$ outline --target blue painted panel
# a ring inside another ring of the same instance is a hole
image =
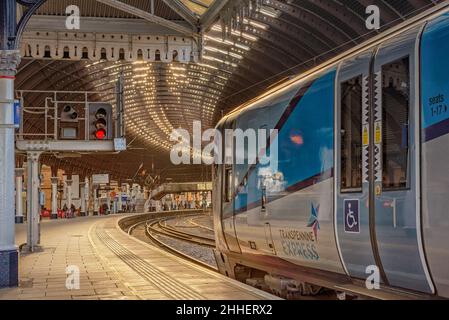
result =
[[[334,138],[333,134],[334,122],[334,83],[336,74],[335,69],[315,81],[308,90],[300,101],[280,132],[278,137],[279,153],[279,171],[283,173],[287,188],[291,187],[310,178],[327,172],[333,168],[333,150]]]
[[[366,279],[366,267],[370,265],[375,265],[375,260],[371,240],[370,218],[369,205],[369,193],[370,185],[368,181],[364,181],[362,185],[362,190],[351,192],[346,192],[342,190],[341,179],[343,173],[341,160],[342,152],[341,148],[342,144],[342,135],[337,135],[337,156],[339,160],[336,171],[337,196],[336,211],[337,236],[342,259],[350,276],[355,278]],[[360,55],[344,62],[341,66],[339,73],[338,80],[337,98],[338,104],[337,109],[339,125],[335,131],[340,132],[342,120],[341,117],[341,110],[342,92],[341,84],[355,77],[368,77],[373,54],[370,49]],[[365,102],[369,100],[369,94],[368,90],[363,90]],[[362,110],[368,111],[369,107],[367,103],[362,105]],[[368,164],[365,161],[364,166]],[[351,208],[348,207],[351,202]]]
[[[449,144],[449,112],[445,112],[433,118],[430,108],[430,98],[444,94],[444,102],[438,104],[448,105],[449,97],[449,12],[439,18],[429,23],[424,32],[421,49],[422,53],[422,68],[421,79],[422,93],[423,135],[422,156],[422,224],[426,256],[431,274],[439,296],[449,297],[449,227],[448,210],[449,188],[449,154],[447,148]]]
[[[449,48],[449,12],[427,26],[422,38],[421,55],[421,70],[422,106],[423,121],[422,122],[423,128],[432,131],[430,128],[435,125],[449,119],[449,60],[448,56]],[[447,134],[449,130],[449,123],[428,138],[435,138],[434,135],[440,135]]]
[[[421,258],[420,249],[423,240],[418,237],[417,226],[417,220],[420,212],[417,208],[419,178],[416,174],[419,161],[415,146],[418,142],[414,132],[419,123],[419,119],[415,116],[417,104],[415,93],[418,89],[415,85],[415,77],[418,66],[414,63],[416,55],[416,42],[419,31],[418,27],[388,42],[380,49],[376,57],[374,72],[380,72],[383,66],[409,55],[410,84],[409,95],[409,138],[408,187],[400,190],[383,189],[381,193],[375,195],[375,226],[379,256],[387,279],[391,286],[429,293],[433,291],[426,275],[425,260]],[[393,108],[395,104],[385,104],[387,100],[381,100],[384,105],[376,104],[376,108]],[[394,126],[387,128],[388,122],[383,128],[383,132],[394,132]],[[382,148],[393,148],[383,144]],[[381,176],[386,176],[384,171]],[[400,147],[400,141],[397,146]]]
[[[252,129],[257,131],[259,129],[266,129],[269,136],[269,130],[276,126],[289,104],[297,90],[296,88],[295,88],[266,101],[250,110],[243,112],[236,120],[236,128],[245,131],[248,129]],[[235,183],[237,187],[235,201],[235,210],[240,211],[247,208],[251,204],[248,199],[252,199],[253,201],[261,199],[261,193],[260,189],[255,187],[257,184],[257,175],[248,175],[249,171],[254,169],[248,163],[248,146],[245,146],[245,164],[235,165]],[[250,181],[246,185],[242,182],[246,176]],[[248,191],[248,185],[252,186]],[[253,194],[248,197],[248,193]]]
[[[330,177],[333,169],[334,117],[334,84],[336,71],[332,70],[314,81],[310,86],[305,86],[300,90],[307,88],[298,103],[292,107],[291,113],[286,113],[281,117],[282,125],[279,129],[279,134],[273,145],[268,148],[268,153],[277,152],[273,146],[277,146],[278,162],[265,166],[259,164],[248,173],[248,187],[243,189],[235,204],[235,211],[243,211],[261,203],[262,194],[259,177],[260,171],[269,168],[272,173],[281,173],[284,180],[284,190],[295,192],[298,185],[312,179],[319,181],[322,176]],[[272,107],[282,108],[287,111],[288,103]],[[248,194],[244,195],[247,188]],[[267,129],[273,129],[273,125]],[[240,172],[238,177],[242,178]]]

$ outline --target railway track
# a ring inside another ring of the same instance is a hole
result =
[[[203,236],[196,234],[182,231],[167,224],[167,221],[171,219],[164,218],[166,219],[157,219],[153,221],[148,221],[146,226],[148,234],[154,233],[159,234],[173,238],[189,242],[194,244],[212,248],[215,248],[215,240],[209,237]]]
[[[185,260],[196,264],[213,271],[218,272],[218,268],[203,261],[180,249],[179,246],[173,245],[166,238],[174,239],[195,246],[203,247],[203,249],[210,250],[215,247],[215,241],[209,237],[203,236],[184,230],[179,230],[179,228],[186,229],[201,229],[206,233],[211,231],[209,226],[204,226],[200,221],[202,216],[196,215],[180,215],[173,217],[155,218],[150,220],[142,221],[128,228],[128,233],[132,234],[135,229],[139,228],[141,237],[142,237],[142,231],[145,235],[145,241],[150,243]],[[326,300],[331,299],[332,301],[335,297],[326,291],[321,296],[305,296],[301,298],[307,300],[322,299]],[[172,222],[171,226],[168,222]],[[264,291],[270,292],[268,289]]]
[[[128,229],[128,233],[131,235],[135,229],[142,226],[145,230],[145,234],[147,238],[151,243],[187,260],[195,263],[210,270],[217,271],[217,268],[201,260],[196,258],[189,254],[178,249],[164,241],[164,237],[188,243],[197,246],[210,249],[215,248],[215,240],[209,237],[196,234],[189,232],[182,231],[174,227],[167,224],[167,222],[178,217],[162,218],[157,218],[137,223]]]

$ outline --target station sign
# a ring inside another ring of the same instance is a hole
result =
[[[126,151],[127,149],[127,143],[125,138],[115,138],[114,141],[114,147],[115,151]]]
[[[92,176],[93,182],[93,184],[98,184],[96,185],[104,184],[108,184],[110,180],[109,179],[109,175],[107,174],[96,174]]]
[[[18,129],[20,128],[21,116],[21,104],[20,100],[15,100],[14,103],[14,126],[17,130]]]

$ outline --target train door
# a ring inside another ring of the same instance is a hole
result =
[[[372,107],[372,120],[371,127],[373,131],[372,147],[373,207],[373,218],[380,264],[389,285],[429,293],[434,292],[424,255],[421,231],[420,176],[420,142],[419,87],[419,38],[420,30],[416,29],[400,37],[395,38],[393,42],[382,45],[376,56],[373,67],[373,83],[374,93]]]
[[[449,143],[449,110],[448,106],[449,92],[449,13],[444,14],[427,25],[422,37],[421,48],[421,111],[422,119],[421,123],[422,145],[422,225],[425,248],[430,270],[439,296],[449,297],[449,269],[448,265],[449,257],[449,223],[448,214],[449,192],[449,155],[447,147]]]
[[[234,157],[234,146],[232,135],[228,137],[225,132],[224,137],[225,150],[224,154],[225,162],[222,167],[223,172],[222,187],[223,188],[222,226],[225,239],[229,250],[236,253],[241,253],[240,245],[239,245],[236,233],[235,222],[234,205],[235,183],[235,171],[233,157]],[[234,129],[235,123],[235,119],[228,119],[224,125],[224,129]]]
[[[272,213],[269,208],[269,201],[273,191],[271,186],[274,174],[273,165],[278,165],[271,163],[262,166],[259,162],[259,170],[258,177],[259,181],[258,186],[260,189],[261,194],[260,198],[261,200],[259,218],[264,227],[265,243],[265,248],[261,248],[261,251],[271,254],[276,255],[271,225]],[[264,150],[265,154],[259,154],[258,157],[265,157],[270,160],[270,152],[272,152],[273,146],[269,145],[271,147]],[[259,126],[259,132],[264,131],[269,139],[270,131],[267,124]],[[260,119],[266,120],[268,111],[260,115]],[[258,150],[259,153],[262,150]]]
[[[343,63],[339,68],[336,89],[336,143],[336,168],[335,172],[336,204],[336,228],[337,242],[345,270],[353,278],[366,278],[366,267],[377,263],[372,246],[372,231],[370,227],[370,214],[369,151],[369,140],[370,134],[369,121],[370,69],[374,51],[368,51],[351,60]]]
[[[266,250],[262,250],[275,255],[276,254],[271,227],[271,222],[270,224],[271,217],[270,212],[268,208],[268,200],[267,187],[265,181],[261,181],[261,191],[262,193],[261,197],[260,216],[260,220],[264,225],[264,231],[266,243]]]
[[[420,223],[420,161],[419,118],[417,74],[417,42],[419,30],[415,30],[399,37],[377,49],[374,59],[370,54],[363,55],[352,62],[341,66],[337,86],[338,112],[336,128],[341,128],[336,138],[337,151],[336,202],[336,224],[338,241],[343,263],[349,275],[358,278],[365,279],[377,268],[383,284],[429,293],[434,292],[425,261],[422,243]]]
[[[223,223],[223,213],[223,203],[224,197],[223,178],[223,166],[219,160],[221,160],[224,146],[222,144],[223,141],[222,136],[222,132],[224,132],[224,123],[220,123],[217,129],[215,137],[216,146],[214,151],[216,156],[216,162],[213,167],[213,194],[212,192],[213,200],[212,204],[213,206],[214,228],[217,247],[220,251],[226,251],[228,248],[226,243],[222,225]]]

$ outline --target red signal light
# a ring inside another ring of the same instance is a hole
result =
[[[86,127],[88,126],[89,131],[89,135],[88,140],[97,141],[112,141],[114,133],[114,122],[113,105],[106,103],[89,103],[88,108],[87,122]]]
[[[95,134],[95,135],[98,140],[102,140],[105,139],[106,135],[106,130],[104,129],[100,129],[96,131]]]
[[[95,128],[96,128],[95,132],[95,136],[97,140],[102,140],[106,139],[107,135],[107,119],[106,121],[107,114],[106,110],[104,108],[100,108],[96,113],[95,116],[96,120],[94,123]]]

